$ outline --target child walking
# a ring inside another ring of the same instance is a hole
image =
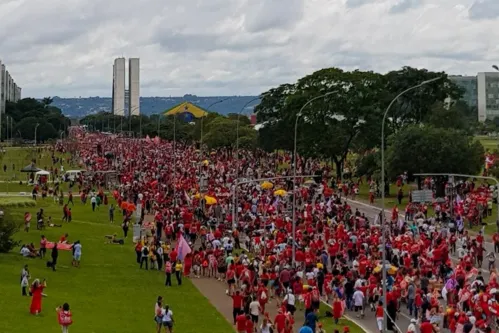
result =
[[[69,326],[72,325],[73,321],[72,320],[72,316],[69,305],[68,303],[65,303],[57,308],[56,307],[56,311],[58,315],[58,321],[61,327],[62,331],[62,333],[68,333],[69,331]]]

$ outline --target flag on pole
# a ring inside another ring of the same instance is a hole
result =
[[[191,249],[184,237],[181,235],[176,245],[177,257],[179,260],[183,260],[187,254],[191,253]]]

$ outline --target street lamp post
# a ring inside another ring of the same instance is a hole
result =
[[[237,180],[239,176],[239,118],[249,104],[257,100],[262,98],[262,96],[259,96],[252,99],[245,104],[238,113],[237,115],[236,132],[236,147],[235,151],[236,157],[235,165],[236,169],[235,179]],[[235,227],[237,224],[237,214],[236,205],[237,187],[234,188],[233,196],[234,194],[233,203],[233,226]]]
[[[424,81],[399,93],[390,103],[385,111],[382,119],[381,132],[381,167],[382,207],[381,225],[382,235],[382,281],[383,295],[384,299],[383,304],[384,311],[383,324],[384,331],[387,331],[386,300],[387,289],[386,286],[386,249],[386,241],[385,208],[385,176],[384,153],[385,148],[384,139],[385,120],[391,108],[396,101],[403,95],[413,90],[438,80],[443,77],[437,77],[432,79]]]
[[[38,122],[35,126],[34,133],[34,144],[35,148],[37,144],[37,128],[38,128],[40,124]]]
[[[292,252],[292,266],[295,267],[296,261],[296,246],[295,242],[296,230],[296,196],[295,191],[296,183],[297,145],[297,139],[298,121],[302,115],[303,110],[310,104],[314,101],[320,99],[324,98],[336,92],[330,92],[317,96],[307,101],[302,107],[296,115],[294,133],[294,138],[293,161],[293,167],[292,190],[293,197],[292,208],[292,237],[293,241]]]
[[[203,121],[204,117],[208,114],[203,114],[201,118],[201,122],[200,127],[201,125],[200,132],[200,145],[199,149],[200,153],[199,172],[199,191],[201,197],[202,177],[202,171],[203,151],[203,127],[204,123]],[[223,102],[231,98],[232,97],[227,97],[222,99],[221,99],[214,102],[208,106],[206,110],[210,111],[211,107],[215,105]],[[200,203],[202,202],[200,199]]]

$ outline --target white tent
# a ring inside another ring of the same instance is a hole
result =
[[[46,176],[47,178],[47,182],[50,182],[51,178],[50,176],[50,172],[43,170],[41,170],[35,173],[35,182],[39,182],[38,181],[41,176]]]

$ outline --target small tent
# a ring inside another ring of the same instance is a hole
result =
[[[40,178],[44,179],[45,177],[46,181],[42,183],[50,182],[50,172],[43,170],[41,170],[35,173],[35,182],[39,182]]]
[[[33,164],[35,163],[32,163],[27,166],[21,169],[21,172],[30,173],[35,173],[42,170],[38,168]]]

